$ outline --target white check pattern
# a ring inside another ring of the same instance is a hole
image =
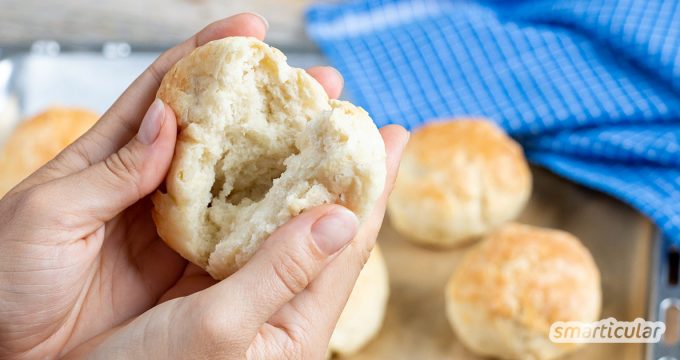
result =
[[[494,120],[523,144],[530,160],[574,181],[610,194],[630,204],[652,219],[672,242],[680,246],[680,0],[557,0],[480,1],[450,0],[365,0],[312,6],[307,13],[308,32],[332,62],[345,75],[348,95],[369,111],[378,125],[395,123],[412,129],[427,121],[454,116],[483,116]]]

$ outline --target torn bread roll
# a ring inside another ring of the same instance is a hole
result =
[[[321,85],[303,70],[290,67],[281,52],[254,38],[228,37],[199,47],[176,64],[164,77],[157,95],[176,113],[179,130],[174,156],[166,181],[166,192],[158,192],[153,196],[154,208],[153,215],[159,234],[167,244],[187,259],[205,269],[216,279],[225,278],[249,260],[260,245],[275,229],[303,210],[326,203],[338,203],[355,212],[360,220],[365,219],[383,189],[386,174],[384,144],[377,128],[364,110],[347,102],[330,100]]]

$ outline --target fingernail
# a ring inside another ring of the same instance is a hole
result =
[[[328,213],[316,222],[312,227],[311,231],[314,241],[321,251],[328,255],[334,254],[352,240],[356,234],[358,226],[358,220],[355,214],[345,208],[341,207],[333,210]]]
[[[330,66],[327,67],[329,68],[335,72],[340,79],[343,85],[344,85],[344,77],[340,71],[334,67]]]
[[[267,19],[262,15],[255,12],[247,12],[247,13],[255,16],[259,18],[265,26],[265,27],[268,31],[269,27],[269,23]]]
[[[153,143],[159,135],[164,115],[165,105],[161,99],[157,98],[149,108],[142,121],[136,137],[142,144],[149,145]]]

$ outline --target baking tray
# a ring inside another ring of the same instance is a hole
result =
[[[654,318],[659,315],[659,301],[669,296],[662,271],[665,257],[659,254],[664,250],[655,237],[654,227],[634,210],[609,197],[566,181],[542,169],[533,168],[534,190],[531,200],[519,220],[524,223],[562,229],[577,235],[591,251],[602,273],[603,303],[602,318],[612,317],[629,321],[637,317]],[[138,49],[126,43],[108,43],[101,46],[70,46],[50,41],[40,41],[23,48],[0,48],[0,135],[15,125],[19,118],[32,115],[51,105],[79,106],[103,113],[140,72],[157,57],[161,49]],[[393,230],[387,218],[378,240],[384,252],[390,275],[391,293],[383,328],[377,337],[352,359],[478,359],[458,342],[445,318],[443,286],[468,247],[439,251],[413,245]],[[672,349],[665,353],[637,344],[591,344],[566,359],[658,359],[662,354],[679,355]],[[321,54],[284,49],[292,66],[305,67],[324,63]]]
[[[607,196],[584,188],[562,179],[540,168],[532,168],[534,189],[527,207],[518,220],[524,223],[566,230],[579,237],[593,255],[602,275],[603,305],[601,318],[613,317],[620,320],[631,320],[638,317],[646,318],[651,256],[654,230],[650,223],[631,209]],[[379,336],[353,359],[483,359],[466,350],[457,340],[447,321],[444,310],[444,286],[461,258],[472,245],[447,251],[434,250],[411,244],[391,227],[388,218],[378,238],[388,265],[392,292],[383,329]],[[641,344],[591,344],[563,359],[645,359],[645,347]]]
[[[113,42],[98,46],[84,46],[61,44],[54,41],[37,41],[30,46],[24,47],[0,48],[0,113],[6,112],[15,102],[20,117],[32,115],[51,105],[80,106],[88,108],[102,114],[129,85],[162,51],[164,47],[152,48],[146,47],[138,49],[127,43]],[[317,65],[323,61],[322,55],[316,53],[302,52],[296,48],[286,53],[291,64],[304,68]]]

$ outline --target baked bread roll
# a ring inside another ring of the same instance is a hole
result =
[[[382,325],[389,295],[389,279],[386,265],[380,250],[376,245],[360,274],[350,296],[331,337],[329,345],[329,353],[334,353],[343,356],[347,356],[357,352],[372,339],[376,336]]]
[[[531,192],[531,176],[527,162],[519,145],[488,120],[461,119],[452,121],[430,123],[415,131],[405,149],[396,183],[388,204],[389,217],[394,228],[415,242],[439,246],[449,246],[477,238],[518,215],[526,204]]]
[[[20,123],[18,127],[11,133],[4,143],[0,152],[0,198],[20,182],[56,156],[67,146],[87,131],[98,119],[98,115],[90,111],[76,108],[52,107]]]
[[[448,318],[458,337],[468,348],[478,354],[506,359],[554,359],[577,348],[580,344],[553,343],[549,338],[549,330],[552,323],[559,321],[573,321],[592,322],[599,318],[601,303],[601,288],[599,271],[589,251],[571,234],[561,231],[516,224],[509,224],[494,232],[467,253],[449,281],[446,290],[446,307]]]
[[[159,234],[167,244],[187,259],[205,269],[216,279],[224,278],[243,265],[276,228],[306,209],[326,203],[340,203],[356,213],[360,221],[366,217],[383,188],[386,174],[384,144],[377,128],[365,111],[347,102],[330,100],[321,85],[303,70],[290,67],[281,52],[254,38],[232,37],[211,42],[198,48],[175,65],[163,79],[157,95],[175,111],[179,130],[174,156],[166,181],[166,193],[158,192],[153,196],[154,208],[153,215]]]
[[[16,97],[11,96],[9,97],[0,97],[0,145],[4,143],[5,139],[10,135],[12,129],[18,123],[19,119],[19,111]]]

